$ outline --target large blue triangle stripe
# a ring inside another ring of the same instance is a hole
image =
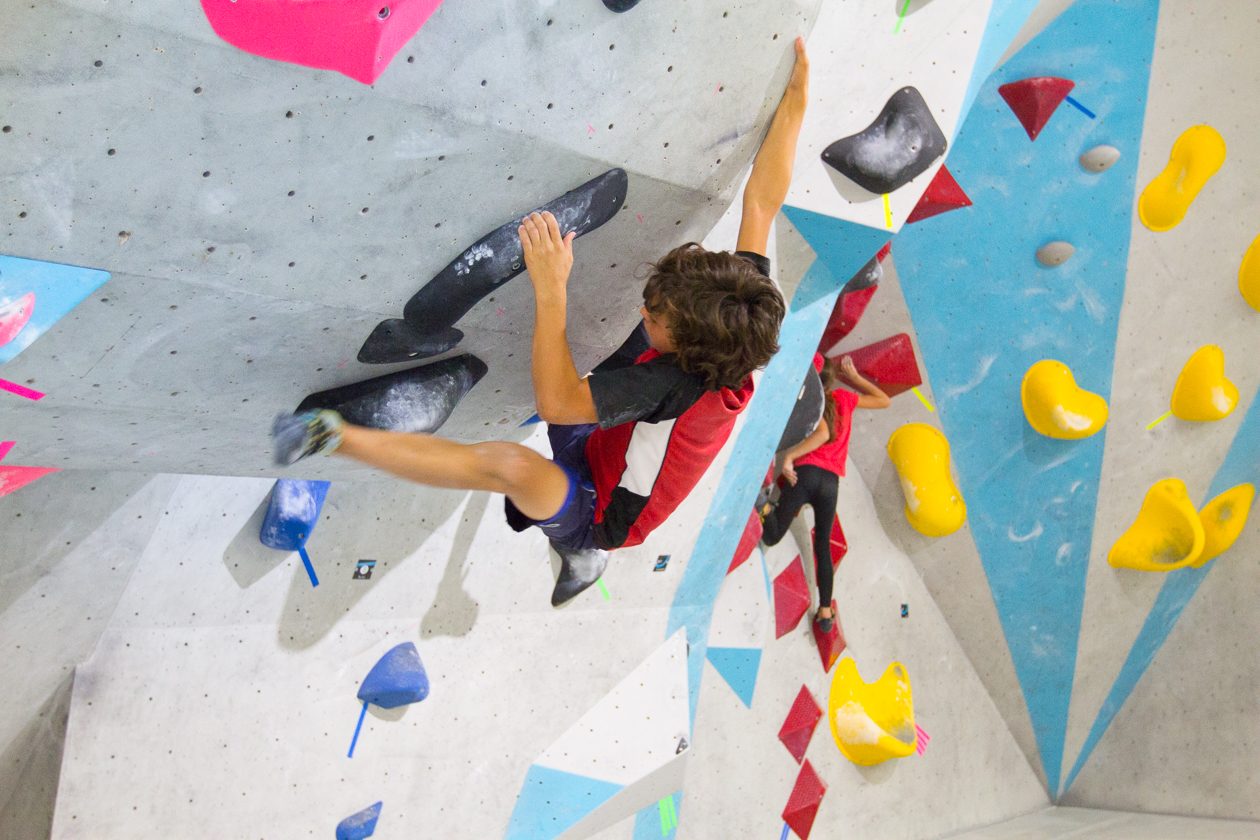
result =
[[[1050,793],[1059,789],[1105,435],[1074,442],[1044,439],[1028,427],[1020,407],[1019,385],[1027,368],[1044,357],[1065,361],[1085,389],[1110,394],[1119,313],[1124,294],[1137,162],[1159,0],[1080,0],[985,83],[949,157],[949,166],[975,204],[911,227],[899,237],[894,257],[969,512],[969,522],[1023,694]],[[1055,113],[1034,146],[995,88],[1002,82],[1051,73],[1056,67],[1071,73],[1099,115],[1095,121],[1068,109]],[[1076,160],[1081,151],[1104,141],[1126,151],[1120,162],[1101,177],[1083,173]],[[1032,255],[1050,237],[1074,243],[1077,256],[1052,271],[1038,267]]]
[[[1096,746],[1154,659],[1197,589],[1217,562],[1231,562],[1227,554],[1200,568],[1183,568],[1169,573],[1126,659],[1092,725],[1086,740],[1063,787],[1064,794],[1070,788]],[[1227,454],[1212,482],[1204,502],[1241,483],[1251,483],[1260,486],[1260,391],[1254,398]]]
[[[708,659],[746,707],[751,708],[762,652],[760,648],[740,648],[710,647],[707,651]]]
[[[549,840],[556,837],[602,805],[623,789],[622,785],[550,768],[535,764],[530,767],[517,799],[504,840]]]

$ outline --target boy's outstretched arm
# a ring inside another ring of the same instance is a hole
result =
[[[795,42],[796,62],[786,90],[777,109],[767,134],[755,159],[750,177],[744,192],[741,222],[736,249],[765,254],[772,222],[784,202],[790,184],[797,143],[808,100],[809,65],[803,38],[799,36]]]
[[[523,248],[526,267],[535,291],[535,325],[532,346],[532,373],[536,404],[540,419],[550,423],[572,424],[597,422],[598,418],[588,382],[578,375],[567,340],[567,283],[573,264],[572,243],[576,233],[562,235],[553,213],[529,214],[518,229]]]

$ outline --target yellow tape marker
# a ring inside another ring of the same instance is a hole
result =
[[[935,409],[934,408],[918,387],[913,387],[912,390],[928,411],[934,413]]]
[[[1172,415],[1172,411],[1171,410],[1147,424],[1145,428],[1149,431]]]
[[[893,223],[889,195],[884,193],[883,198],[883,204],[886,226],[888,229],[892,229]]]

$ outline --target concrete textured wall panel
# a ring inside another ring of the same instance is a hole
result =
[[[526,6],[503,1],[441,7],[371,88],[337,74],[251,56],[216,37],[200,10],[174,3],[103,5],[76,1],[37,9],[6,3],[8,48],[0,66],[0,253],[110,270],[114,278],[6,369],[6,377],[48,393],[38,405],[5,401],[0,412],[32,464],[254,475],[270,471],[265,435],[271,416],[311,393],[388,372],[392,367],[358,365],[354,355],[379,320],[400,317],[404,303],[458,254],[488,232],[615,166],[628,169],[629,191],[623,211],[577,244],[569,331],[579,367],[592,368],[635,324],[645,265],[682,241],[702,239],[734,196],[791,66],[791,37],[810,28],[819,2],[687,4],[617,16],[596,2]],[[469,440],[503,436],[533,412],[528,370],[533,295],[526,277],[516,277],[484,299],[457,323],[465,337],[454,351],[480,356],[491,370],[447,421],[444,432]],[[357,468],[325,463],[305,471],[329,476],[356,473]]]

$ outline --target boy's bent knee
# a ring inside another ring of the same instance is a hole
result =
[[[482,471],[495,492],[511,495],[531,486],[552,469],[559,469],[556,465],[536,452],[520,444],[505,442],[488,442],[474,445]]]

